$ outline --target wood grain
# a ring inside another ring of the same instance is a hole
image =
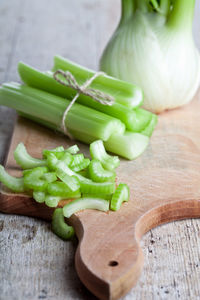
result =
[[[12,51],[12,58],[7,75],[7,80],[18,80],[16,69],[17,62],[21,59],[42,69],[50,68],[53,54],[59,53],[93,68],[97,68],[99,56],[116,23],[119,10],[119,1],[92,1],[81,0],[71,5],[72,1],[21,1],[10,0],[0,3],[1,22],[0,33],[1,45],[0,54],[0,78],[3,83],[10,51]],[[56,299],[60,300],[69,299],[96,299],[81,284],[74,270],[73,263],[74,252],[77,244],[64,243],[52,234],[47,223],[29,218],[16,216],[0,215],[0,241],[1,245],[0,260],[0,286],[2,299]],[[200,258],[199,243],[199,220],[187,220],[162,226],[151,231],[145,237],[143,241],[143,250],[145,254],[145,263],[143,273],[138,284],[124,299],[197,299],[200,293],[199,278],[200,273],[199,262]],[[1,162],[5,155],[13,122],[13,114],[11,110],[0,108],[0,118],[2,122],[0,128],[0,156]],[[197,7],[195,33],[199,32],[199,7]],[[15,42],[11,43],[16,23],[19,24],[16,34]],[[66,22],[76,19],[76,24],[70,26]],[[66,38],[56,32],[67,33]],[[199,45],[199,35],[195,34]],[[74,32],[68,39],[70,31]],[[87,17],[80,18],[80,14]],[[88,30],[92,32],[88,37]],[[94,34],[98,30],[98,35]],[[88,52],[88,43],[90,47]]]

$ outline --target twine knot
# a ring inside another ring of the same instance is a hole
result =
[[[71,88],[78,92],[67,107],[63,114],[61,126],[61,128],[66,135],[71,139],[73,139],[72,135],[69,133],[66,127],[65,122],[66,117],[69,111],[77,99],[81,94],[88,96],[94,100],[104,105],[107,105],[112,106],[115,101],[114,97],[111,96],[107,94],[96,89],[90,88],[89,87],[90,84],[98,77],[106,74],[103,72],[97,72],[82,85],[78,84],[75,78],[69,71],[65,72],[62,70],[58,70],[54,72],[53,77],[57,82],[63,85]],[[64,79],[63,81],[61,78],[62,76]]]

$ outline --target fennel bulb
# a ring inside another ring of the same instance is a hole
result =
[[[104,71],[110,75],[135,84],[142,88],[144,93],[144,107],[149,110],[157,113],[184,105],[192,99],[199,85],[200,79],[200,57],[192,36],[192,24],[195,0],[122,0],[122,13],[120,22],[112,38],[105,49],[100,62],[100,69]]]

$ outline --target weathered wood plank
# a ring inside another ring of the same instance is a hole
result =
[[[7,80],[18,80],[16,69],[17,61],[23,60],[42,69],[50,68],[53,55],[58,53],[85,65],[97,69],[100,54],[116,24],[119,17],[119,0],[99,1],[82,0],[78,1],[63,0],[55,1],[51,0],[19,1],[12,0],[0,2],[0,82]],[[63,300],[68,299],[96,299],[84,287],[79,281],[74,268],[74,255],[77,243],[64,243],[51,233],[49,224],[42,221],[24,217],[0,215],[0,299],[18,300],[53,299]],[[143,250],[145,254],[145,263],[142,275],[136,287],[126,296],[123,300],[142,299],[198,299],[200,292],[199,276],[200,272],[199,260],[200,252],[199,246],[200,220],[188,220],[173,223],[156,228],[146,235],[143,241]],[[2,162],[11,131],[14,115],[12,111],[4,108],[0,108],[0,161]],[[198,46],[200,47],[199,31],[200,25],[200,6],[196,10],[194,31]]]

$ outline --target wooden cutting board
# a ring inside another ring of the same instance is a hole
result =
[[[173,220],[196,217],[200,217],[200,95],[197,95],[193,102],[183,108],[164,113],[159,116],[159,122],[148,148],[142,156],[135,161],[122,160],[117,172],[119,182],[128,183],[131,189],[131,200],[123,205],[119,211],[105,213],[93,210],[87,210],[77,213],[70,218],[70,222],[75,228],[79,243],[75,258],[75,264],[79,277],[88,289],[100,299],[118,299],[127,293],[137,281],[143,266],[143,254],[140,247],[140,240],[143,234],[153,227]],[[65,137],[27,120],[20,118],[16,123],[7,159],[5,165],[10,174],[19,175],[20,171],[13,158],[13,152],[18,142],[24,142],[31,155],[39,158],[43,148],[51,148],[59,145],[68,146],[74,144]],[[41,204],[37,204],[34,200],[25,195],[13,194],[1,186],[1,199],[0,211],[7,213],[18,214],[46,219],[51,219],[52,210]],[[89,156],[88,146],[78,143],[82,152]]]

